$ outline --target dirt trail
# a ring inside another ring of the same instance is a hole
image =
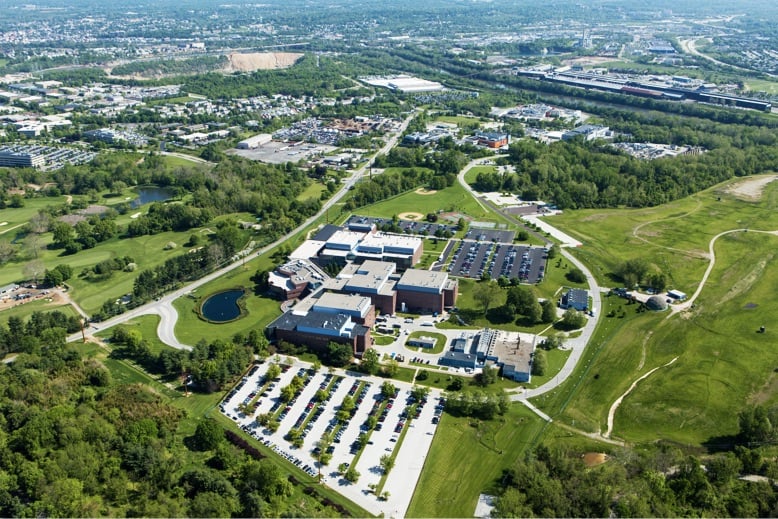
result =
[[[664,365],[656,367],[637,379],[632,384],[614,403],[609,410],[607,420],[607,430],[602,436],[609,439],[612,432],[615,413],[625,397],[634,389],[639,382],[643,380],[662,367],[667,367],[674,363],[678,358],[677,356]]]

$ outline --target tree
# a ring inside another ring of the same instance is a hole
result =
[[[379,463],[385,475],[393,468],[395,462],[390,454],[385,454],[381,456]]]
[[[72,226],[64,222],[56,222],[53,227],[52,231],[53,237],[53,244],[59,248],[63,248],[74,239],[75,234]]]
[[[558,245],[554,244],[548,250],[547,255],[547,259],[553,259],[557,257],[559,253],[559,249]]]
[[[200,450],[214,450],[224,439],[224,429],[215,420],[209,419],[203,419],[198,423],[193,437],[194,443]]]
[[[387,376],[391,377],[395,377],[399,370],[399,362],[395,359],[390,359],[384,369]]]
[[[538,376],[542,376],[546,374],[547,368],[547,359],[546,354],[544,350],[537,349],[534,353],[532,363],[532,374]]]
[[[411,396],[415,398],[417,401],[421,401],[427,398],[429,394],[430,390],[428,387],[422,386],[414,386],[411,392]]]
[[[569,269],[565,276],[570,282],[577,283],[586,283],[586,277],[582,270],[576,267],[572,267],[574,268]]]
[[[45,269],[43,262],[39,260],[34,260],[27,263],[23,268],[22,272],[26,279],[30,279],[37,284],[39,278],[43,276]]]
[[[475,285],[473,289],[473,298],[483,309],[483,313],[486,314],[489,308],[497,299],[501,293],[501,289],[497,283],[493,281],[486,282],[480,282]]]
[[[568,308],[563,315],[561,322],[564,327],[571,329],[575,329],[583,327],[586,323],[586,318],[584,314],[572,308]]]
[[[356,483],[359,479],[361,475],[353,466],[346,471],[344,477],[348,482],[352,483]]]
[[[41,247],[41,239],[39,235],[31,233],[24,239],[24,248],[28,256],[34,259],[38,259]]]
[[[384,398],[393,398],[397,391],[397,389],[390,381],[385,381],[381,387],[381,393]]]
[[[371,375],[375,375],[378,371],[380,366],[380,360],[379,355],[376,349],[372,348],[368,348],[363,354],[361,362],[361,366],[363,371]]]
[[[268,380],[273,380],[279,377],[281,373],[281,369],[279,365],[275,363],[271,363],[268,367],[266,374]]]
[[[549,324],[554,322],[556,320],[557,316],[556,306],[552,300],[547,299],[540,303],[541,307],[541,316],[540,318],[541,322]]]
[[[496,382],[497,379],[498,369],[492,366],[486,365],[482,368],[482,372],[476,375],[475,379],[478,385],[485,387]]]
[[[619,269],[618,273],[628,287],[632,287],[636,284],[641,284],[649,270],[649,264],[643,259],[638,258],[625,261]]]
[[[348,365],[351,360],[353,353],[351,345],[347,344],[341,344],[333,342],[330,342],[328,346],[328,354],[327,356],[331,364],[337,367],[342,367]]]
[[[16,254],[16,248],[9,242],[5,240],[0,240],[0,265],[4,264],[13,259]]]
[[[763,406],[749,406],[741,411],[738,416],[739,420],[739,438],[743,444],[759,444],[770,441],[774,438],[774,430],[767,409]]]

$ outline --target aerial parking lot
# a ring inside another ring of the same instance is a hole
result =
[[[220,410],[249,434],[292,464],[314,477],[320,476],[322,482],[376,515],[382,513],[388,517],[404,517],[411,499],[444,406],[438,391],[432,391],[419,402],[413,397],[411,384],[391,380],[397,391],[390,395],[382,394],[383,379],[339,370],[314,372],[311,364],[288,357],[277,377],[270,379],[267,374],[273,361],[255,365],[220,405]],[[394,457],[394,463],[377,495],[370,485],[380,485],[384,475],[380,459],[385,455]],[[332,437],[332,443],[324,447],[331,458],[326,465],[319,465],[319,440],[326,435]],[[358,480],[351,484],[338,468],[354,469],[360,474]],[[278,422],[277,430],[259,423],[259,416]],[[297,383],[292,399],[284,400],[281,393],[293,394],[283,388]]]
[[[525,283],[536,283],[542,279],[545,273],[547,252],[543,248],[490,242],[477,242],[464,240],[459,242],[453,249],[450,263],[446,270],[453,276],[480,279],[484,273],[495,279],[504,276],[510,279],[516,278]]]

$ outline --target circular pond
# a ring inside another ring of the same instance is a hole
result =
[[[244,295],[245,291],[242,289],[233,289],[217,293],[207,298],[203,303],[200,310],[203,317],[209,321],[216,323],[222,323],[232,321],[241,316],[241,310],[238,304],[238,300]]]

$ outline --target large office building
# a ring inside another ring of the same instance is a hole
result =
[[[406,311],[441,313],[445,308],[454,306],[458,293],[458,284],[456,280],[449,278],[447,273],[433,271],[408,269],[401,277],[395,286],[397,293],[397,302],[401,310]]]
[[[354,357],[360,357],[372,343],[370,328],[355,322],[350,315],[313,310],[302,314],[292,311],[286,312],[268,325],[267,332],[271,338],[290,342],[294,344],[303,345],[315,350],[324,351],[331,342],[351,345]]]

